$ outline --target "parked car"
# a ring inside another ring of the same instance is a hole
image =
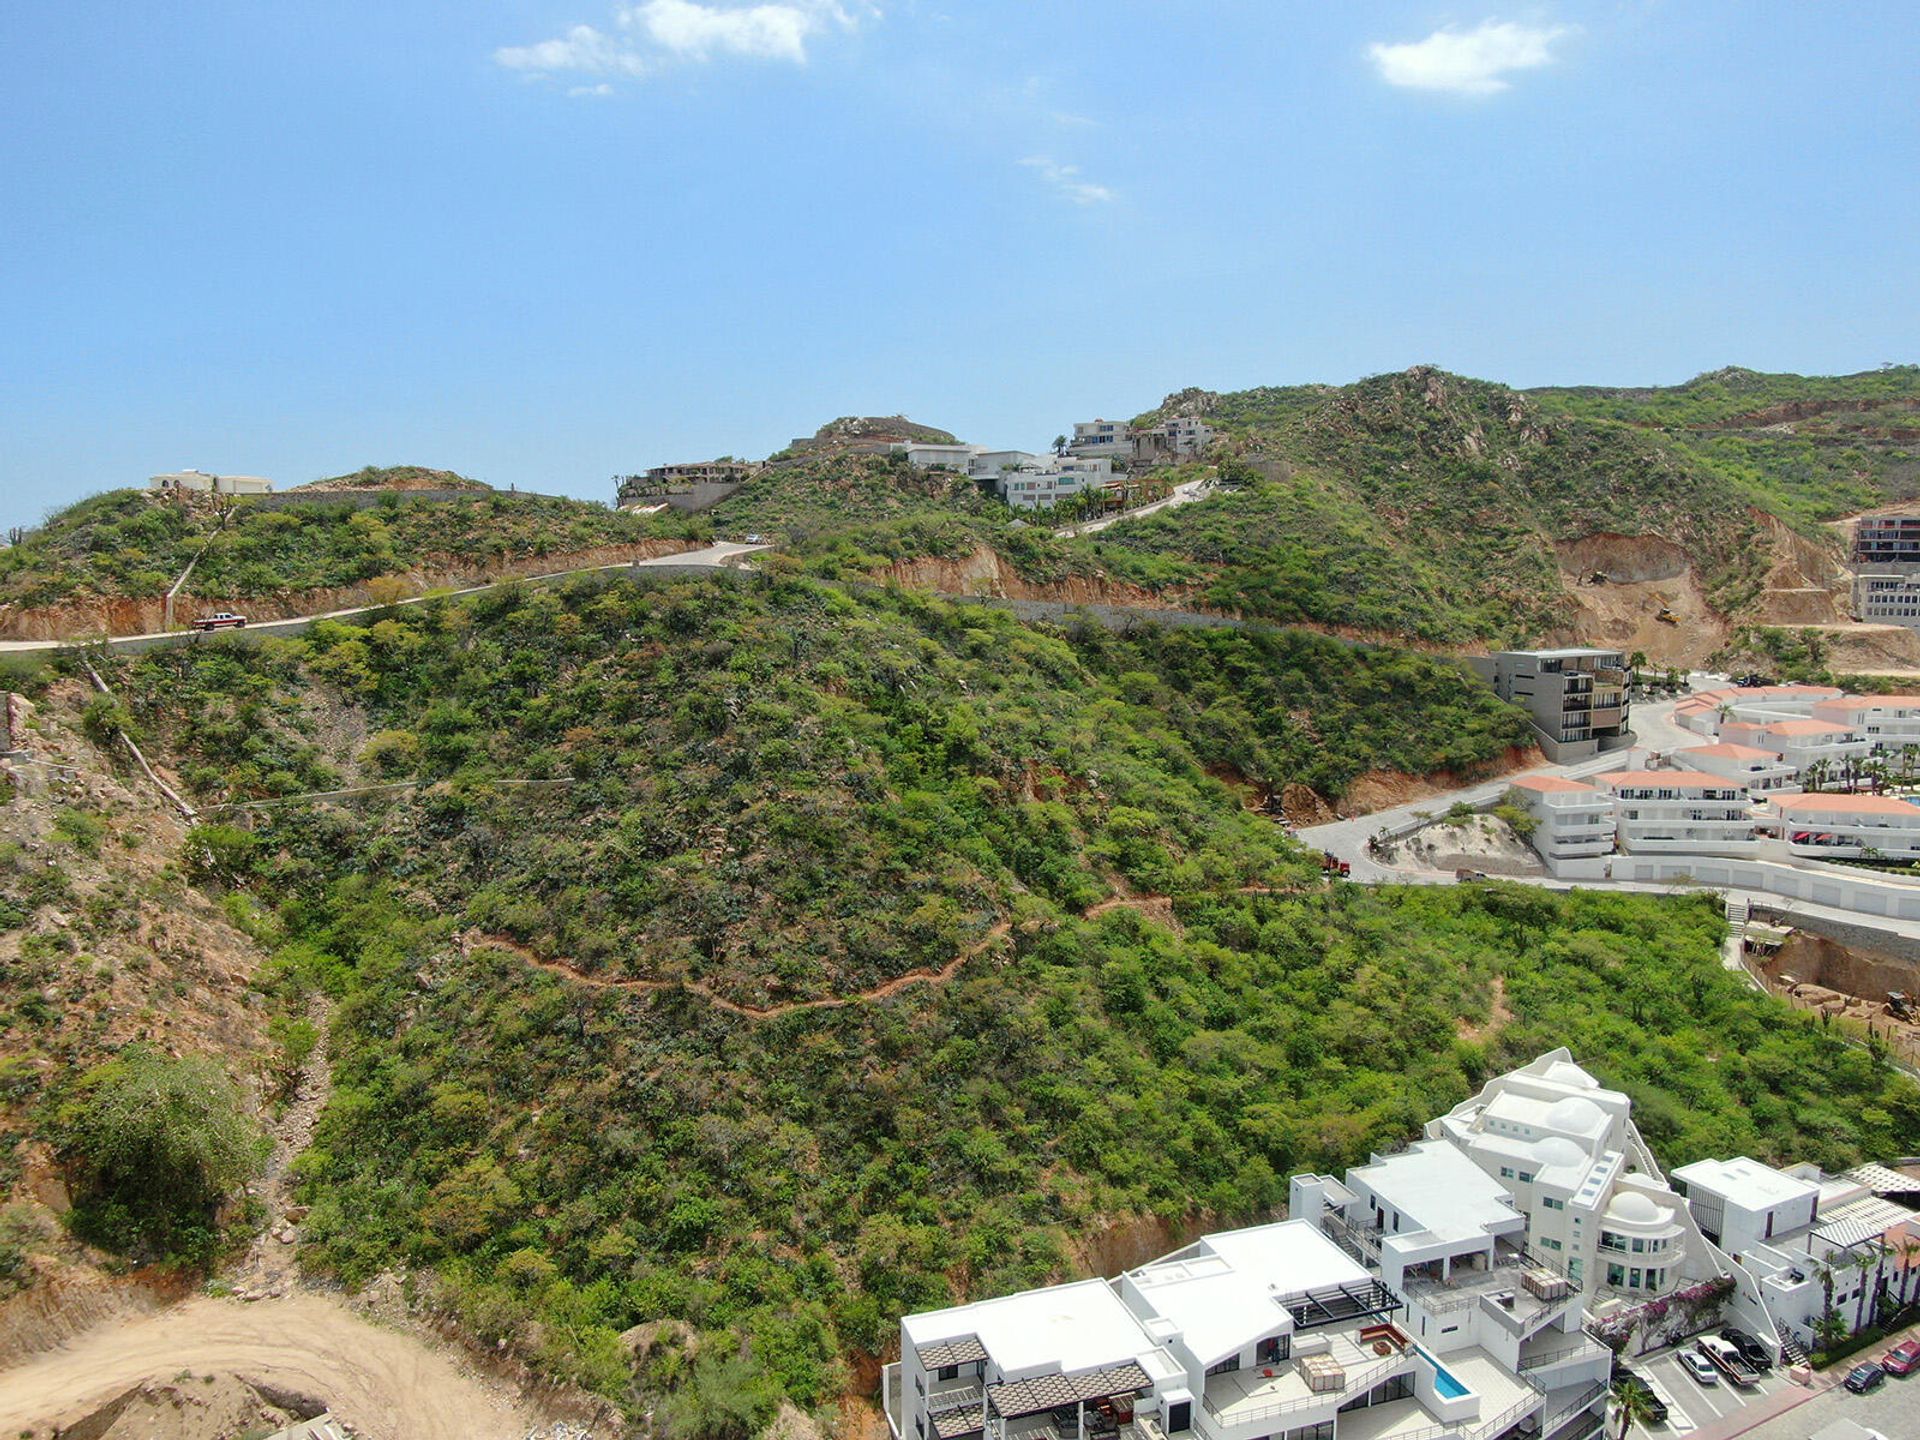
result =
[[[1703,1386],[1711,1386],[1719,1384],[1719,1373],[1707,1358],[1696,1351],[1683,1351],[1677,1353],[1675,1357],[1680,1364],[1697,1383]]]
[[[221,611],[211,616],[197,618],[191,623],[194,630],[205,632],[228,628],[244,627],[248,622],[246,616],[232,612]]]
[[[1735,1346],[1744,1361],[1755,1370],[1771,1370],[1773,1362],[1771,1352],[1755,1337],[1734,1327],[1725,1327],[1720,1333],[1720,1338]]]
[[[1647,1414],[1653,1423],[1663,1423],[1668,1419],[1669,1408],[1644,1377],[1626,1366],[1616,1363],[1613,1373],[1615,1380],[1637,1388],[1644,1395]]]
[[[1902,1342],[1885,1353],[1878,1362],[1888,1374],[1903,1377],[1920,1371],[1920,1340],[1911,1339]]]
[[[1864,1393],[1873,1389],[1885,1381],[1887,1372],[1878,1364],[1870,1361],[1861,1363],[1848,1372],[1843,1382],[1846,1389],[1854,1393]]]

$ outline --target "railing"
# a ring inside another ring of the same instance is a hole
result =
[[[1540,1354],[1522,1357],[1518,1371],[1523,1374],[1552,1365],[1586,1353],[1596,1355],[1603,1353],[1611,1354],[1610,1349],[1596,1340],[1584,1336]]]
[[[1551,1440],[1553,1430],[1573,1417],[1576,1413],[1590,1407],[1594,1399],[1608,1390],[1608,1385],[1602,1381],[1591,1385],[1572,1401],[1561,1407],[1541,1423],[1541,1434],[1544,1440]]]
[[[1492,1440],[1516,1424],[1527,1414],[1544,1403],[1545,1396],[1537,1391],[1533,1391],[1500,1414],[1467,1432],[1473,1440]]]
[[[930,1414],[972,1406],[978,1407],[983,1399],[983,1388],[976,1384],[953,1386],[948,1390],[931,1392],[928,1397],[928,1409]]]
[[[1338,1403],[1363,1393],[1391,1375],[1399,1366],[1412,1364],[1413,1351],[1409,1348],[1384,1359],[1369,1368],[1350,1373],[1338,1390],[1329,1390],[1246,1410],[1218,1408],[1211,1397],[1203,1395],[1203,1408],[1224,1425],[1238,1426],[1330,1403]]]

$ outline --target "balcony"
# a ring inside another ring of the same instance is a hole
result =
[[[1449,1278],[1411,1281],[1405,1286],[1408,1302],[1435,1316],[1476,1303],[1508,1330],[1526,1337],[1559,1316],[1578,1298],[1578,1290],[1557,1266],[1523,1249],[1502,1251],[1492,1267],[1466,1270],[1456,1266]]]
[[[1209,1376],[1202,1402],[1213,1431],[1223,1437],[1238,1433],[1266,1435],[1307,1423],[1308,1412],[1319,1411],[1329,1417],[1340,1407],[1398,1375],[1412,1373],[1416,1355],[1410,1341],[1394,1327],[1384,1325],[1363,1333],[1368,1341],[1363,1345],[1359,1334],[1331,1333],[1326,1348],[1310,1354],[1297,1351],[1291,1359],[1272,1365]],[[1288,1424],[1288,1416],[1302,1417]]]
[[[1543,1390],[1551,1391],[1580,1382],[1604,1382],[1611,1372],[1612,1353],[1607,1347],[1585,1335],[1571,1336],[1556,1332],[1538,1334],[1521,1345],[1519,1371],[1526,1379]]]

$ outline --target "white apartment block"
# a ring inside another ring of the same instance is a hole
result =
[[[1674,764],[1734,781],[1744,786],[1751,796],[1798,791],[1798,770],[1773,751],[1725,741],[1706,745],[1684,748],[1673,753]]]
[[[1599,775],[1594,782],[1616,799],[1615,818],[1618,849],[1631,853],[1662,854],[1744,855],[1757,851],[1751,804],[1744,784],[1709,772],[1681,770],[1628,770]]]
[[[1479,1094],[1426,1126],[1427,1136],[1450,1143],[1501,1186],[1525,1221],[1525,1248],[1563,1268],[1571,1282],[1595,1300],[1636,1302],[1660,1296],[1687,1282],[1724,1273],[1718,1258],[1702,1238],[1681,1197],[1670,1189],[1632,1122],[1627,1095],[1602,1087],[1562,1047],[1488,1083]]]
[[[1896,568],[1856,571],[1853,587],[1854,614],[1859,621],[1870,623],[1889,623],[1920,627],[1920,571],[1909,563]]]
[[[1815,1324],[1830,1302],[1851,1331],[1861,1318],[1871,1323],[1877,1274],[1894,1261],[1892,1241],[1910,1234],[1920,1237],[1920,1215],[1887,1197],[1886,1189],[1912,1191],[1917,1182],[1877,1166],[1864,1166],[1837,1176],[1824,1175],[1812,1164],[1781,1170],[1744,1156],[1731,1160],[1705,1160],[1676,1168],[1672,1177],[1703,1234],[1729,1256],[1748,1280],[1738,1294],[1755,1294],[1766,1323],[1751,1327],[1764,1341],[1769,1333],[1802,1349],[1815,1349]],[[1864,1257],[1873,1268],[1864,1270],[1851,1262]]]
[[[1788,852],[1796,856],[1831,859],[1859,858],[1871,852],[1889,860],[1920,860],[1920,805],[1888,795],[1823,792],[1780,796],[1771,800],[1769,829],[1776,829]]]
[[[1536,1434],[1542,1440],[1587,1440],[1600,1434],[1610,1354],[1580,1333],[1581,1303],[1566,1279],[1543,1266],[1524,1299],[1500,1300],[1501,1286],[1519,1282],[1518,1255],[1497,1236],[1454,1225],[1439,1265],[1453,1280],[1422,1300],[1403,1295],[1335,1238],[1356,1227],[1306,1202],[1339,1182],[1307,1176],[1295,1181],[1298,1215],[1284,1222],[1215,1234],[1113,1280],[1081,1282],[907,1317],[901,1322],[901,1359],[883,1372],[883,1401],[894,1440],[1391,1440],[1495,1440]],[[1453,1199],[1443,1192],[1430,1198],[1452,1216]],[[1508,1212],[1493,1216],[1504,1232],[1515,1218]]]
[[[1609,854],[1615,847],[1614,801],[1610,795],[1581,782],[1554,775],[1526,775],[1512,781],[1510,800],[1531,814],[1537,825],[1530,842],[1548,862]]]
[[[1866,758],[1872,752],[1872,743],[1846,725],[1820,719],[1795,717],[1749,721],[1729,720],[1721,726],[1720,737],[1724,740],[1771,751],[1804,775],[1810,766],[1822,762],[1837,771]]]
[[[272,493],[273,483],[262,476],[218,475],[192,469],[150,476],[150,488],[157,491],[209,493],[236,495],[256,495]]]
[[[1812,710],[1811,718],[1838,724],[1863,737],[1878,754],[1897,753],[1909,746],[1920,746],[1920,695],[1879,695],[1875,696],[1847,696],[1817,703]]]

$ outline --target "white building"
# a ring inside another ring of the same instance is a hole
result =
[[[1872,1322],[1872,1298],[1879,1273],[1893,1262],[1888,1236],[1909,1233],[1920,1216],[1877,1191],[1874,1179],[1881,1167],[1865,1166],[1838,1176],[1823,1175],[1815,1165],[1801,1165],[1782,1170],[1743,1156],[1732,1160],[1705,1160],[1676,1168],[1672,1175],[1702,1232],[1735,1262],[1765,1308],[1765,1324],[1791,1348],[1815,1349],[1815,1324],[1830,1304],[1851,1331],[1861,1319]],[[1911,1188],[1913,1181],[1892,1175],[1896,1184]],[[1866,1260],[1869,1269],[1852,1263],[1858,1258]]]
[[[1011,471],[1039,471],[1052,468],[1052,456],[1044,457],[1036,453],[1019,450],[977,450],[967,461],[966,473],[975,479],[998,480]]]
[[[1128,422],[1097,420],[1090,422],[1076,422],[1073,428],[1074,434],[1068,449],[1074,455],[1092,458],[1104,458],[1124,464],[1133,457],[1132,429]]]
[[[1780,836],[1790,854],[1815,858],[1858,858],[1870,851],[1890,860],[1920,859],[1920,806],[1892,796],[1822,792],[1778,796],[1770,806]]]
[[[1729,720],[1720,727],[1721,739],[1771,751],[1804,775],[1810,766],[1822,762],[1836,771],[1867,757],[1872,751],[1872,743],[1846,725],[1820,719],[1796,717],[1747,721]]]
[[[944,469],[963,474],[968,473],[970,461],[981,452],[983,447],[971,444],[913,442],[895,447],[897,451],[905,454],[910,464],[919,469]]]
[[[1537,825],[1530,842],[1548,862],[1608,854],[1615,848],[1614,800],[1593,786],[1555,775],[1521,775],[1512,782],[1510,799],[1533,817]]]
[[[1645,1300],[1669,1292],[1685,1281],[1721,1274],[1721,1266],[1632,1125],[1628,1096],[1602,1087],[1561,1048],[1488,1083],[1479,1094],[1426,1126],[1427,1136],[1451,1142],[1505,1189],[1527,1222],[1525,1248],[1562,1266],[1571,1281],[1591,1296],[1617,1300]]]
[[[1497,1297],[1515,1275],[1516,1255],[1495,1236],[1461,1222],[1449,1240],[1450,1281],[1420,1301],[1402,1295],[1336,1240],[1356,1226],[1337,1215],[1322,1229],[1328,1189],[1349,1200],[1337,1181],[1307,1176],[1296,1182],[1296,1206],[1315,1214],[1211,1236],[1108,1282],[1088,1281],[907,1317],[901,1322],[901,1360],[884,1371],[883,1400],[894,1440],[1270,1440],[1382,1440],[1416,1433],[1434,1440],[1493,1440],[1523,1432],[1549,1440],[1586,1440],[1602,1426],[1609,1352],[1579,1334],[1580,1303],[1566,1279],[1538,1266],[1542,1278],[1510,1306]],[[1513,1213],[1490,1213],[1509,1230]],[[1452,1206],[1444,1191],[1429,1200]]]
[[[1737,782],[1745,787],[1750,795],[1796,791],[1799,787],[1797,769],[1771,750],[1725,741],[1677,750],[1671,757],[1676,764]]]
[[[1902,695],[1879,695],[1875,696],[1848,696],[1816,703],[1811,718],[1841,725],[1865,739],[1877,753],[1897,753],[1907,746],[1920,746],[1920,696]]]
[[[1616,836],[1619,849],[1631,853],[1666,854],[1743,855],[1757,850],[1751,805],[1744,784],[1709,772],[1681,770],[1630,770],[1598,775],[1594,783],[1615,797]]]
[[[194,469],[155,475],[150,478],[150,488],[157,491],[210,493],[234,495],[258,495],[272,493],[273,483],[264,477],[233,475],[216,475]]]
[[[1180,415],[1132,431],[1132,458],[1141,465],[1176,463],[1201,457],[1217,433],[1197,416]]]

